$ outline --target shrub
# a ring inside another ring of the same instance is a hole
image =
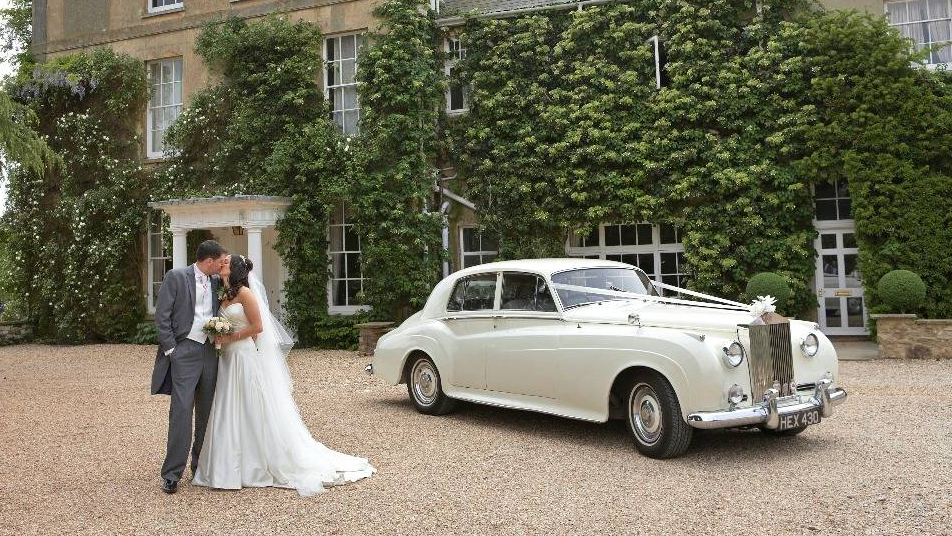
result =
[[[759,296],[771,296],[777,299],[776,307],[781,310],[791,295],[791,291],[788,283],[781,275],[771,272],[762,272],[753,276],[746,285],[746,295],[749,301],[755,299]]]
[[[152,321],[144,321],[137,324],[134,334],[128,340],[129,344],[148,345],[154,345],[158,344],[156,324]]]
[[[923,305],[926,297],[926,287],[920,276],[910,270],[893,270],[881,277],[877,286],[880,299],[894,312],[904,313],[915,311]]]

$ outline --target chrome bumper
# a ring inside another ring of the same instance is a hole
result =
[[[807,411],[818,408],[823,419],[833,415],[833,406],[845,401],[847,394],[843,389],[832,387],[830,380],[826,379],[817,383],[812,397],[796,395],[779,398],[779,391],[772,388],[767,390],[762,403],[752,407],[726,411],[708,412],[699,412],[688,415],[687,423],[694,428],[709,429],[757,425],[761,425],[769,429],[777,429],[781,416]]]
[[[373,375],[373,365],[371,364],[367,364],[364,369],[367,374],[369,375]]]

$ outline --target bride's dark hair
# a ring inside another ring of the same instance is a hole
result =
[[[253,268],[253,264],[251,260],[238,254],[231,256],[230,267],[230,273],[228,277],[228,281],[229,287],[226,292],[225,296],[227,301],[233,301],[239,292],[242,286],[250,288],[249,281],[249,274]]]

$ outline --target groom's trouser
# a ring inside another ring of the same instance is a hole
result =
[[[162,478],[178,481],[184,471],[191,446],[193,475],[198,463],[199,457],[212,404],[217,379],[218,359],[213,343],[201,344],[185,338],[177,344],[170,360],[172,387],[169,422],[167,453],[162,469]],[[192,440],[193,409],[195,414],[194,431],[194,444]]]

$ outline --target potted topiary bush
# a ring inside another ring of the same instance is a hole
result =
[[[748,300],[753,300],[760,296],[773,296],[776,300],[776,307],[778,311],[782,310],[791,295],[791,291],[788,283],[783,277],[776,273],[772,272],[762,272],[753,276],[748,282],[745,293]]]
[[[878,294],[883,302],[890,308],[890,312],[903,314],[917,310],[924,303],[926,296],[926,286],[918,274],[908,270],[893,270],[882,276],[877,285]]]

